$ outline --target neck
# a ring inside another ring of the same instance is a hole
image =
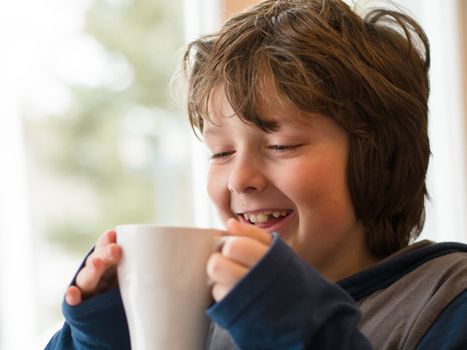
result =
[[[365,241],[365,236],[363,228],[357,231],[355,235],[349,235],[350,239],[341,246],[336,248],[335,254],[332,254],[332,261],[328,261],[319,271],[326,279],[332,282],[337,282],[347,277],[376,265],[381,259],[375,256],[370,250]]]

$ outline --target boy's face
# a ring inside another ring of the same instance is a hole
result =
[[[321,115],[301,113],[301,121],[298,117],[298,112],[274,98],[267,99],[259,106],[258,113],[265,120],[278,122],[278,128],[269,134],[252,125],[248,125],[235,116],[231,117],[234,113],[223,95],[219,94],[209,110],[214,123],[206,123],[203,135],[211,154],[207,186],[209,195],[216,206],[224,224],[228,218],[234,217],[244,223],[251,223],[271,232],[275,231],[304,259],[330,280],[337,280],[360,270],[368,265],[371,258],[364,243],[364,234],[362,226],[355,216],[348,189],[346,171],[349,138],[346,132],[331,119]]]

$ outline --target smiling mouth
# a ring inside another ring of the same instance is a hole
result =
[[[242,222],[266,228],[275,224],[281,221],[290,215],[293,211],[290,209],[282,209],[280,210],[269,210],[249,212],[239,213],[237,214],[240,218]]]

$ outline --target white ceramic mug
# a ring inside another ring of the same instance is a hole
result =
[[[129,224],[116,227],[117,243],[122,249],[122,257],[117,269],[119,286],[128,323],[132,350],[200,350],[205,348],[209,324],[205,311],[212,301],[206,270],[207,259],[217,249],[221,231],[213,229],[178,227],[164,227],[155,225]]]

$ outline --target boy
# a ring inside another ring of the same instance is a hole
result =
[[[268,0],[228,21],[217,34],[201,38],[188,46],[183,65],[188,79],[188,109],[191,125],[201,134],[211,153],[208,181],[208,192],[226,226],[228,238],[221,252],[212,254],[206,270],[214,283],[212,291],[215,302],[207,312],[214,323],[208,349],[455,349],[467,347],[467,246],[454,243],[436,244],[424,241],[409,245],[422,229],[424,216],[425,178],[430,151],[427,134],[429,46],[425,33],[414,20],[402,13],[386,10],[375,10],[362,19],[340,0]],[[113,230],[102,235],[66,293],[64,305],[65,324],[48,345],[48,349],[129,349],[128,330],[116,282],[115,269],[120,257]]]

